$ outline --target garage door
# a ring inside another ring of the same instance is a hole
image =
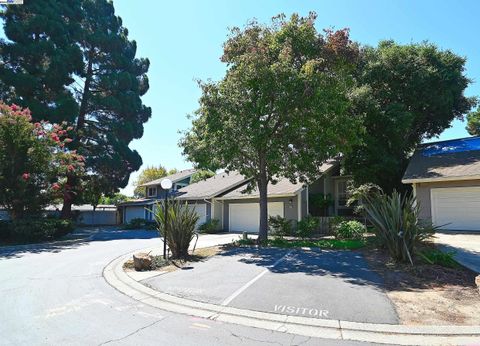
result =
[[[125,209],[125,214],[124,221],[125,223],[129,223],[132,219],[139,218],[144,219],[145,215],[145,207],[143,206],[127,206]]]
[[[259,228],[260,209],[258,203],[241,203],[237,204],[229,204],[229,231],[237,231],[258,232]],[[269,216],[284,216],[284,202],[272,202],[268,204],[268,212]]]
[[[197,223],[197,227],[206,222],[206,204],[189,204],[189,207],[194,210],[196,211],[199,216],[199,219]]]
[[[437,188],[431,189],[431,197],[432,219],[433,223],[443,229],[453,230],[480,231],[480,187],[468,187],[464,188]]]

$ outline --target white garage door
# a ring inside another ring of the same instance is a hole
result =
[[[431,198],[432,220],[435,225],[439,226],[443,229],[453,230],[480,231],[480,187],[463,187],[461,188],[437,188],[431,189]]]
[[[145,206],[127,206],[125,209],[125,223],[129,223],[132,219],[139,218],[144,219],[145,215]]]
[[[244,203],[240,204],[229,204],[229,231],[237,231],[258,232],[259,228],[259,224],[260,212],[259,203]],[[268,212],[269,216],[284,216],[284,202],[270,202],[268,205]]]
[[[192,209],[196,211],[199,216],[199,219],[197,223],[197,228],[202,224],[206,222],[206,204],[189,204],[189,207]]]

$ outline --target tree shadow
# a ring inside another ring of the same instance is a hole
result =
[[[69,234],[57,240],[39,243],[31,244],[14,245],[0,246],[0,259],[17,258],[26,254],[48,252],[53,253],[57,253],[65,250],[77,248],[93,242],[102,241],[107,241],[131,239],[151,239],[159,237],[158,233],[154,231],[138,229],[139,230],[126,230],[120,227],[111,226],[109,227],[96,227],[80,228]]]
[[[222,256],[246,256],[238,261],[243,263],[255,265],[267,268],[271,272],[277,274],[285,274],[298,273],[310,276],[323,277],[338,278],[349,284],[363,286],[371,286],[380,289],[384,289],[384,283],[381,276],[371,269],[361,253],[349,250],[332,250],[314,249],[310,251],[298,249],[290,250],[286,249],[270,248],[243,247],[226,251],[220,254]],[[290,253],[283,260],[277,262],[288,253]]]

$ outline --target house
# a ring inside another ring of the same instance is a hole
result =
[[[133,200],[119,204],[118,208],[120,215],[120,219],[123,223],[127,223],[136,218],[143,218],[149,221],[153,221],[153,209],[158,200],[165,198],[165,193],[172,193],[190,184],[191,178],[196,171],[195,169],[186,169],[156,180],[151,181],[140,186],[145,187],[145,198]],[[169,178],[172,182],[172,191],[168,192],[162,189],[161,184],[161,180]]]
[[[252,181],[237,172],[223,172],[205,180],[187,186],[179,190],[176,199],[185,201],[198,211],[200,218],[199,224],[216,218],[219,222],[218,228],[225,231],[239,231],[258,232],[259,226],[259,194],[257,189],[247,190],[248,183]],[[268,189],[268,210],[269,216],[281,216],[289,220],[296,222],[301,220],[309,214],[328,217],[337,215],[348,216],[353,215],[353,208],[345,204],[349,197],[347,189],[349,177],[340,175],[340,162],[336,160],[331,160],[322,165],[319,170],[319,178],[311,184],[293,183],[284,177],[275,184],[269,182]],[[318,195],[329,196],[331,203],[323,210],[319,210],[309,203],[310,198]]]
[[[419,206],[421,219],[428,220],[443,229],[450,230],[473,231],[480,231],[480,137],[463,138],[424,144],[417,149],[411,159],[402,180],[406,184],[411,184]]]

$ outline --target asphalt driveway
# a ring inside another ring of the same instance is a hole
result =
[[[367,263],[359,253],[350,251],[317,250],[313,251],[274,249],[241,248],[228,251],[203,262],[195,263],[192,267],[144,280],[143,283],[155,289],[178,296],[194,300],[252,310],[309,317],[336,319],[359,322],[382,323],[398,323],[398,318],[393,305],[384,292],[381,278],[368,268]]]
[[[442,251],[451,252],[451,251],[455,252],[455,259],[466,267],[480,274],[480,231],[476,234],[472,233],[448,232],[437,232],[435,236],[434,240],[437,245]]]

